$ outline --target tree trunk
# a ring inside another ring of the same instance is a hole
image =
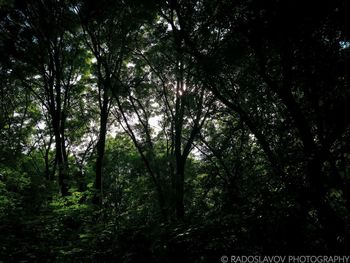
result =
[[[58,178],[60,190],[62,196],[68,196],[68,185],[67,181],[68,177],[68,163],[67,156],[65,157],[66,154],[64,138],[62,132],[63,131],[62,126],[62,116],[60,108],[61,107],[57,104],[61,102],[58,99],[57,103],[56,101],[57,109],[51,109],[52,125],[54,134],[55,142],[55,149],[56,159],[58,167]],[[54,103],[51,104],[54,105]]]
[[[100,123],[99,140],[97,144],[97,155],[95,169],[95,175],[96,173],[95,182],[95,189],[96,191],[94,201],[95,204],[102,204],[103,194],[103,162],[105,150],[106,134],[107,130],[108,112],[109,99],[108,99],[106,91],[104,91],[102,106],[100,114]]]
[[[56,155],[58,167],[58,174],[60,190],[63,197],[68,195],[68,189],[67,178],[68,180],[67,171],[67,165],[65,162],[63,155],[62,145],[60,135],[58,132],[55,132],[56,150]]]

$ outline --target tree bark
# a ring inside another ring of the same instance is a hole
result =
[[[96,176],[95,179],[95,189],[96,191],[94,201],[95,204],[102,204],[103,196],[103,163],[105,151],[106,134],[107,130],[108,113],[109,99],[107,93],[107,91],[104,91],[101,111],[100,114],[100,124],[99,139],[97,145],[97,155],[95,169]]]

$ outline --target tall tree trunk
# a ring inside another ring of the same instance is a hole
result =
[[[96,204],[102,204],[103,194],[103,162],[105,150],[105,146],[107,127],[108,114],[108,110],[109,100],[107,96],[106,91],[104,91],[102,106],[100,114],[100,124],[99,139],[97,145],[97,155],[95,169],[96,176],[95,179],[95,188],[96,192],[94,200],[95,205]]]
[[[60,190],[62,196],[68,196],[68,185],[67,181],[68,177],[68,160],[66,151],[65,147],[64,136],[64,127],[63,122],[64,122],[61,110],[60,87],[56,86],[56,96],[53,100],[53,86],[51,89],[51,108],[50,112],[52,120],[52,126],[54,134],[55,142],[55,149],[56,159],[58,167],[58,178]]]
[[[68,194],[68,186],[67,182],[68,176],[67,171],[68,173],[68,168],[63,155],[62,143],[61,139],[62,141],[61,135],[58,130],[58,124],[54,124],[55,128],[54,130],[55,136],[55,147],[58,169],[58,176],[60,189],[62,196],[67,196]]]
[[[176,216],[178,220],[184,220],[184,196],[183,198],[184,192],[184,180],[185,162],[186,158],[183,158],[182,153],[182,136],[184,109],[184,102],[182,96],[181,98],[180,90],[182,90],[182,76],[178,79],[177,88],[177,96],[175,108],[175,135],[174,142],[176,167],[175,178],[175,210]]]
[[[46,145],[45,148],[45,153],[44,157],[45,167],[45,176],[48,181],[51,181],[52,179],[51,174],[55,169],[55,164],[52,170],[51,172],[50,169],[50,165],[49,156],[51,148],[52,141],[53,139],[52,135],[50,135],[50,140],[46,149]]]

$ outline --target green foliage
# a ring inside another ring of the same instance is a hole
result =
[[[309,254],[347,254],[350,243],[350,115],[349,92],[350,38],[348,20],[349,4],[342,0],[325,3],[294,1],[209,1],[114,1],[110,0],[88,1],[21,1],[1,0],[0,8],[0,262],[217,262],[222,255]]]
[[[9,168],[4,168],[0,170],[0,176],[1,180],[0,183],[1,199],[0,204],[1,202],[0,208],[1,206],[0,216],[1,216],[0,220],[4,220],[10,216],[13,216],[20,211],[18,209],[21,205],[23,197],[22,195],[24,191],[28,189],[30,182],[26,174],[23,174],[17,171],[14,171]]]

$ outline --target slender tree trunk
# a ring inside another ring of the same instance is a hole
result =
[[[95,186],[96,194],[94,199],[94,203],[97,204],[102,204],[103,192],[103,162],[105,150],[105,145],[107,128],[108,112],[108,107],[109,101],[107,97],[107,93],[106,96],[104,93],[104,95],[100,116],[100,123],[99,140],[97,144],[97,155],[95,169],[96,176],[95,179]]]
[[[45,164],[45,176],[48,181],[50,181],[52,178],[51,177],[50,164],[49,159],[49,155],[51,147],[52,140],[52,136],[50,136],[50,140],[48,145],[46,149],[45,150],[44,160]]]
[[[67,165],[65,162],[63,155],[63,151],[62,147],[61,136],[59,132],[55,130],[55,137],[56,155],[58,167],[58,176],[60,189],[62,196],[67,196],[68,194],[68,189],[67,178],[68,180],[67,171]]]
[[[181,144],[182,137],[183,115],[183,102],[181,98],[178,98],[176,104],[175,127],[175,140],[174,144],[175,148],[175,159],[176,163],[175,182],[175,210],[176,216],[178,220],[184,220],[184,196],[183,198],[184,192],[184,180],[185,164],[185,160],[182,155],[182,142]]]
[[[67,157],[63,156],[66,154],[64,139],[64,134],[62,134],[62,117],[61,108],[59,104],[60,100],[57,97],[60,95],[56,95],[56,101],[50,104],[53,105],[57,104],[57,108],[52,107],[50,112],[52,119],[52,125],[54,134],[55,142],[55,152],[56,156],[55,157],[57,162],[58,170],[58,178],[60,190],[62,196],[68,196],[68,185],[67,181],[68,177],[68,168]]]

